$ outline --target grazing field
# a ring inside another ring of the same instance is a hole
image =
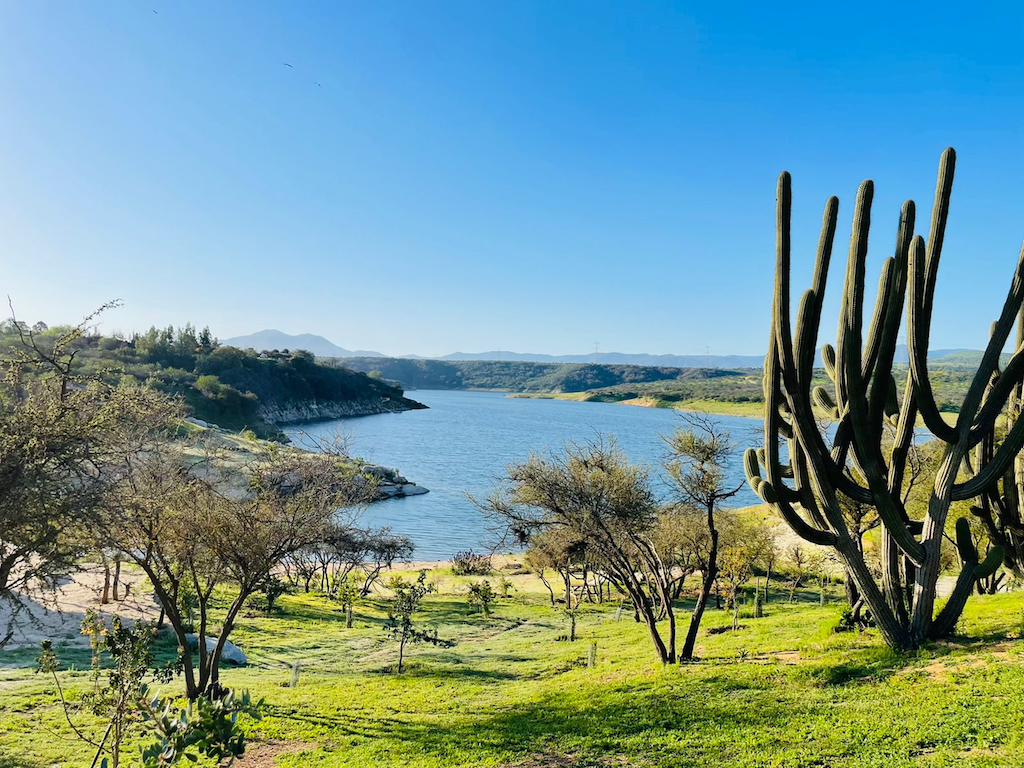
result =
[[[249,749],[239,766],[559,766],[786,766],[1007,766],[1024,764],[1024,648],[1018,640],[1024,619],[1024,593],[972,598],[956,638],[914,653],[895,654],[873,632],[833,633],[843,607],[838,592],[822,607],[816,592],[800,592],[792,605],[782,584],[775,584],[763,619],[742,612],[740,630],[730,632],[731,614],[710,610],[701,631],[698,663],[664,668],[655,662],[643,628],[615,601],[581,607],[575,642],[569,642],[565,612],[551,607],[542,583],[511,564],[500,572],[513,584],[509,597],[498,599],[489,619],[468,607],[467,586],[481,577],[455,577],[443,566],[427,572],[437,591],[426,598],[417,619],[458,643],[453,648],[411,645],[404,674],[394,674],[398,646],[382,630],[387,589],[357,604],[353,629],[346,629],[342,607],[323,596],[301,593],[282,596],[273,617],[251,610],[230,637],[249,655],[249,666],[225,670],[225,683],[266,699],[261,721],[248,721]],[[7,651],[0,661],[0,767],[87,766],[92,752],[72,738],[52,680],[33,672],[34,649]],[[68,632],[58,650],[67,670],[59,674],[71,700],[89,688],[88,674],[89,652]],[[173,640],[162,639],[162,656],[173,656]],[[591,643],[597,643],[596,666],[587,668]],[[497,572],[488,578],[495,587],[503,577]],[[298,686],[290,687],[298,664]]]

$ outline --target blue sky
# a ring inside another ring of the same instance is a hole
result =
[[[106,317],[105,328],[125,331],[192,320],[223,338],[264,328],[321,333],[342,346],[424,354],[495,349],[556,353],[608,351],[763,353],[773,272],[775,179],[784,167],[794,173],[796,288],[808,279],[823,202],[833,192],[841,199],[841,236],[847,239],[855,187],[866,176],[876,181],[872,267],[892,251],[899,205],[908,196],[929,210],[940,150],[953,144],[960,159],[932,339],[934,347],[979,347],[1003,300],[1024,232],[1024,13],[1017,4],[979,4],[949,12],[935,4],[680,4],[634,2],[182,3],[65,3],[0,1],[0,285],[23,319],[68,323],[113,297],[126,304]],[[842,259],[835,264],[825,335],[832,335]]]

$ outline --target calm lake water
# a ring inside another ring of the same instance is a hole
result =
[[[478,551],[490,548],[495,542],[482,515],[465,494],[483,498],[493,489],[509,463],[525,459],[532,451],[559,452],[568,441],[589,442],[600,436],[614,435],[631,461],[650,465],[660,485],[665,481],[659,467],[667,452],[662,437],[684,423],[681,415],[673,411],[612,404],[509,398],[500,393],[416,390],[408,394],[430,409],[321,422],[284,430],[299,445],[304,432],[314,436],[341,430],[352,438],[351,452],[369,462],[399,469],[405,477],[431,490],[429,494],[374,503],[363,515],[363,524],[389,527],[412,538],[416,545],[416,559],[447,559],[457,551],[471,548]],[[743,481],[742,452],[745,447],[760,444],[761,420],[731,416],[715,416],[716,421],[729,430],[738,448],[729,471],[730,484]],[[758,503],[759,499],[745,486],[733,501],[737,507]]]

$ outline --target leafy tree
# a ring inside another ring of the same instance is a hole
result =
[[[620,591],[628,595],[646,627],[660,662],[675,663],[675,618],[669,594],[670,576],[652,539],[661,509],[650,486],[648,470],[632,465],[614,443],[597,443],[583,446],[569,444],[563,455],[546,458],[536,456],[508,468],[508,485],[495,491],[484,508],[520,541],[528,542],[537,534],[561,536],[568,550],[599,568]],[[663,638],[657,624],[660,611],[667,617],[668,635]],[[573,608],[567,587],[567,610]]]
[[[12,637],[25,594],[54,586],[58,579],[76,568],[81,556],[95,544],[94,530],[100,502],[108,480],[104,469],[117,449],[116,435],[123,424],[148,423],[154,413],[162,417],[177,410],[175,405],[159,394],[140,388],[111,386],[82,374],[76,347],[95,315],[72,328],[47,331],[42,338],[15,321],[0,358],[0,385],[0,601],[10,604],[14,618],[9,626],[0,626],[0,648]]]

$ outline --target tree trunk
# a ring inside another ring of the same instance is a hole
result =
[[[551,607],[555,607],[556,602],[554,593],[553,589],[551,585],[546,578],[542,569],[538,574],[538,575],[542,583],[546,588],[549,591]]]
[[[711,537],[711,546],[708,558],[708,563],[696,605],[692,614],[682,652],[679,656],[680,660],[692,660],[696,639],[702,618],[710,596],[712,588],[716,588],[716,599],[717,597],[717,577],[718,573],[717,558],[719,538],[717,530],[714,526],[713,509],[708,509],[708,521]]]
[[[857,604],[860,596],[849,569],[846,569],[844,573],[844,582],[847,604],[852,607]]]
[[[405,632],[403,632],[400,639],[399,655],[397,673],[401,674],[403,670],[404,656],[404,648],[406,640]]]
[[[110,600],[111,571],[108,558],[104,555],[102,555],[102,563],[104,571],[104,581],[100,603],[104,605],[108,604]]]
[[[121,567],[121,557],[119,555],[115,557],[113,578],[112,579],[112,597],[114,602],[118,602],[120,600],[119,595],[119,583]]]
[[[346,608],[346,628],[352,629],[353,625],[353,603],[349,602]]]

